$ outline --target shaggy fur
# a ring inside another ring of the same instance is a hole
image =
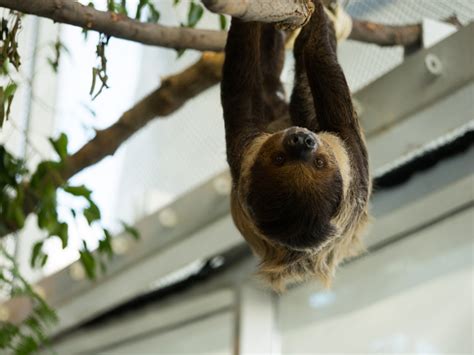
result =
[[[371,190],[366,146],[361,128],[354,110],[345,77],[337,61],[334,31],[319,0],[317,0],[312,18],[296,39],[294,50],[296,64],[294,88],[289,106],[285,101],[282,85],[279,78],[283,65],[284,47],[282,34],[271,25],[233,19],[227,42],[222,85],[222,100],[226,131],[227,154],[233,180],[231,199],[231,211],[235,224],[261,261],[259,273],[276,291],[283,291],[287,284],[317,277],[328,286],[336,267],[343,259],[354,255],[362,250],[360,236],[368,220],[367,206]],[[285,142],[296,131],[314,138],[316,145],[304,158],[290,154]]]

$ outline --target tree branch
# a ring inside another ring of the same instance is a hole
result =
[[[201,0],[207,9],[215,13],[226,14],[247,21],[276,22],[281,23],[287,26],[296,28],[304,25],[312,14],[314,6],[310,0],[258,0],[260,1],[250,0],[233,1],[225,0]]]
[[[24,13],[51,19],[56,22],[68,24],[96,31],[111,36],[151,45],[179,49],[194,49],[202,51],[221,51],[225,44],[226,36],[225,32],[178,27],[168,27],[156,24],[145,23],[134,20],[126,16],[110,12],[100,11],[88,6],[83,5],[73,0],[0,0],[0,6]]]
[[[420,24],[397,26],[384,25],[366,21],[353,20],[353,27],[348,39],[358,41],[376,44],[380,46],[392,46],[399,45],[404,46],[421,45],[422,31],[422,25]]]
[[[25,13],[48,18],[54,21],[81,27],[100,32],[110,36],[129,40],[145,44],[179,49],[184,48],[200,50],[220,51],[224,49],[227,34],[222,31],[205,30],[162,26],[163,25],[143,23],[115,13],[100,11],[90,7],[84,6],[72,0],[0,0],[0,6]],[[420,43],[422,33],[421,24],[396,26],[385,25],[353,19],[353,29],[348,39],[386,46],[400,45],[405,46],[412,46]],[[234,1],[222,0],[203,0],[206,5],[219,12],[218,7],[227,4],[226,12],[247,19],[273,18],[276,22],[283,18],[277,14],[275,4],[285,4],[294,3],[293,13],[302,13],[301,17],[293,16],[296,21],[302,21],[304,12],[294,0],[273,0],[270,7],[261,10],[260,16],[256,12],[259,6],[263,8],[259,1],[249,0]],[[247,6],[249,13],[242,13],[242,6]],[[291,17],[291,13],[285,12],[287,16]]]
[[[186,101],[194,97],[219,82],[221,78],[221,70],[224,57],[224,53],[204,53],[199,61],[181,73],[169,77],[163,80],[162,85],[156,90],[144,98],[121,116],[115,124],[103,130],[98,131],[95,137],[75,153],[66,159],[65,166],[61,176],[66,180],[80,171],[98,162],[107,156],[113,154],[123,142],[157,116],[164,117],[170,115],[184,105]]]

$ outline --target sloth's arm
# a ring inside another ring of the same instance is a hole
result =
[[[246,22],[233,18],[226,45],[226,56],[223,69],[223,77],[221,87],[221,97],[224,115],[227,149],[227,158],[234,178],[238,175],[245,147],[249,145],[253,139],[261,133],[257,119],[263,117],[263,97],[262,92],[263,86],[262,73],[260,63],[260,45],[261,25],[254,22]]]
[[[315,10],[310,21],[302,30],[300,37],[297,41],[296,47],[302,46],[303,56],[308,81],[313,99],[313,103],[318,125],[320,130],[338,133],[344,140],[348,138],[352,139],[355,131],[359,131],[358,121],[354,111],[350,92],[343,72],[337,60],[335,41],[330,21],[325,13],[321,2],[317,0],[315,4]]]
[[[315,0],[315,10],[310,21],[303,29],[301,38],[296,39],[302,47],[303,55],[308,82],[311,90],[317,123],[319,130],[335,133],[343,140],[351,161],[353,180],[358,182],[360,193],[365,195],[369,187],[368,158],[366,145],[357,115],[354,109],[348,85],[343,72],[337,60],[335,40],[329,20],[319,0]]]

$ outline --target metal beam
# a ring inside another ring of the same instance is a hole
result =
[[[106,327],[87,328],[75,333],[73,337],[66,337],[54,344],[54,349],[58,354],[75,353],[94,353],[103,352],[137,340],[144,337],[144,334],[153,337],[177,327],[188,324],[194,320],[198,320],[226,311],[233,314],[235,302],[235,292],[230,288],[219,288],[202,295],[177,302],[173,300],[159,305],[153,305],[144,310],[132,321],[128,320],[108,323]]]
[[[362,123],[369,138],[397,124],[403,119],[426,107],[463,86],[474,79],[474,67],[472,63],[472,53],[474,53],[474,22],[430,48],[424,49],[405,59],[404,63],[357,92],[354,97],[358,103]]]

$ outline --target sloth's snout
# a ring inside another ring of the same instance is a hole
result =
[[[306,158],[311,156],[311,152],[317,149],[317,139],[314,133],[306,130],[292,130],[287,133],[284,138],[283,143],[284,147],[288,154],[296,158]]]

